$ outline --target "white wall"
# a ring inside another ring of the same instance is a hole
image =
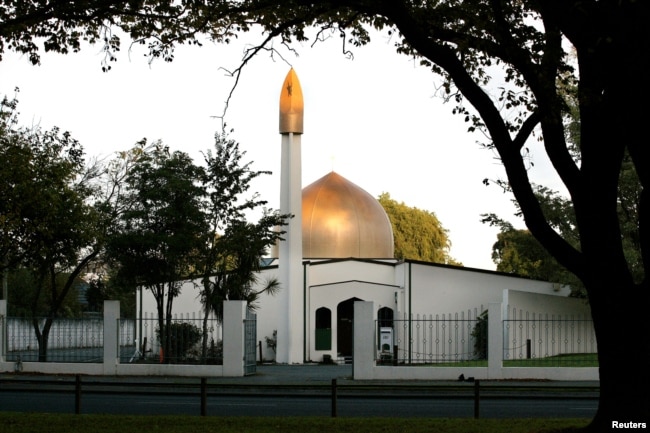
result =
[[[552,283],[544,282],[484,271],[448,267],[407,262],[403,265],[406,269],[405,299],[404,312],[418,314],[453,313],[481,307],[485,309],[490,302],[502,302],[504,290],[543,294],[564,297],[569,293],[567,287],[557,291]],[[409,273],[411,277],[410,282],[408,278]]]
[[[278,320],[278,315],[283,313],[284,308],[281,297],[277,296],[270,296],[264,293],[260,298],[259,303],[259,307],[257,311],[257,340],[262,344],[262,356],[264,361],[272,361],[276,359],[276,355],[271,348],[267,346],[265,337],[272,338],[274,331],[278,330],[279,325]],[[269,268],[262,272],[259,280],[262,282],[269,278],[279,278],[279,268]],[[286,287],[280,287],[281,291],[289,289]],[[300,286],[297,290],[304,290]]]
[[[173,303],[173,314],[180,315],[193,315],[197,317],[202,317],[202,308],[199,295],[201,288],[201,282],[198,278],[197,280],[187,280],[182,282],[180,292],[178,297],[174,298]],[[150,290],[144,289],[142,295],[142,312],[157,315],[156,305],[154,296]],[[136,314],[140,314],[140,292],[136,293]],[[165,294],[165,306],[168,299]]]
[[[577,317],[591,318],[591,314],[589,305],[586,299],[554,296],[546,294],[521,292],[512,290],[509,290],[504,296],[504,301],[508,306],[508,312],[515,310],[532,313],[562,315],[560,316],[571,315]]]
[[[314,262],[309,265],[309,285],[312,286],[337,282],[342,282],[354,280],[384,284],[395,284],[395,263],[381,261],[373,262],[351,259],[343,261],[332,261]]]

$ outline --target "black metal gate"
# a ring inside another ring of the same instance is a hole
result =
[[[257,329],[256,314],[249,311],[247,311],[246,318],[244,321],[244,375],[251,375],[256,373],[257,360],[256,359]]]

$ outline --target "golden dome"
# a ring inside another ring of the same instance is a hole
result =
[[[380,203],[366,191],[335,172],[331,172],[303,189],[302,194],[302,220],[303,258],[393,258],[394,254],[393,232],[389,218]]]

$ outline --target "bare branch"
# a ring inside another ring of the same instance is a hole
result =
[[[275,54],[284,62],[291,67],[291,63],[276,49],[272,45],[271,47],[267,46],[279,34],[269,34],[261,43],[246,49],[242,60],[239,65],[232,72],[224,67],[219,68],[227,73],[227,75],[235,79],[234,84],[232,85],[224,104],[224,108],[220,116],[211,116],[222,120],[222,128],[225,127],[225,123],[223,123],[231,100],[238,85],[245,66],[259,53],[263,51],[268,51],[273,60]],[[295,53],[294,48],[289,49]]]

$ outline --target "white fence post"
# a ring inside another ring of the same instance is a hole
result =
[[[376,335],[374,319],[374,303],[358,301],[354,303],[353,338],[353,379],[372,379],[375,365],[375,356],[374,352]]]
[[[119,301],[114,301],[106,300],[104,302],[103,329],[104,339],[103,362],[103,370],[105,375],[113,375],[117,373],[117,365],[119,362],[119,331],[118,320],[120,317],[120,305]]]
[[[244,338],[244,323],[246,316],[247,305],[245,301],[224,301],[223,306],[223,376],[237,377],[244,376],[244,359],[245,355]]]
[[[502,377],[503,357],[503,318],[502,303],[490,303],[488,306],[488,378],[493,379],[498,379]]]
[[[4,362],[5,360],[6,341],[5,341],[7,322],[7,300],[0,300],[0,362]]]

